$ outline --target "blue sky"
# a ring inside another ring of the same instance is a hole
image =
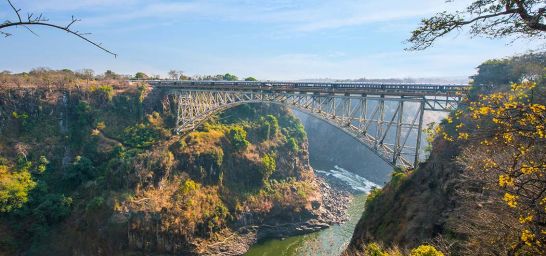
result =
[[[260,79],[354,78],[461,77],[472,75],[477,65],[487,59],[520,54],[537,47],[532,42],[521,40],[509,45],[507,40],[492,40],[469,37],[464,31],[450,34],[428,50],[417,52],[406,52],[404,43],[421,18],[428,17],[439,11],[463,9],[469,1],[461,0],[448,3],[442,0],[394,0],[390,1],[370,0],[300,0],[232,0],[195,1],[143,0],[12,0],[14,4],[26,12],[41,12],[53,22],[66,24],[72,15],[83,20],[73,28],[85,32],[93,32],[90,37],[120,55],[115,58],[65,33],[48,29],[35,29],[39,38],[21,28],[9,30],[14,36],[0,39],[0,70],[27,71],[34,67],[67,68],[73,69],[92,68],[98,73],[110,69],[120,73],[133,74],[138,71],[165,76],[169,69],[182,70],[189,74],[214,74],[230,72],[242,77],[254,76]],[[0,1],[0,20],[15,19],[14,15],[5,1]]]

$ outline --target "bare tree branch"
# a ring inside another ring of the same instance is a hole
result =
[[[12,36],[12,34],[1,30],[10,27],[16,27],[21,26],[25,28],[35,35],[38,36],[29,26],[42,26],[62,30],[79,38],[89,43],[105,52],[117,57],[117,54],[103,47],[101,43],[98,43],[86,37],[91,33],[84,33],[70,29],[76,23],[82,21],[72,16],[71,21],[65,26],[49,23],[48,19],[44,18],[42,14],[38,16],[34,16],[34,13],[27,14],[27,19],[23,20],[20,13],[22,9],[17,9],[10,0],[7,0],[10,6],[17,16],[18,21],[14,22],[8,20],[0,25],[0,35],[3,35],[5,37]]]
[[[437,39],[442,37],[452,31],[461,29],[466,26],[471,26],[470,34],[473,36],[482,36],[493,38],[513,36],[533,37],[546,38],[546,3],[542,0],[477,0],[467,7],[466,12],[458,12],[453,13],[441,12],[430,18],[422,20],[420,26],[412,32],[411,38],[406,41],[412,45],[405,50],[422,50],[431,46]]]

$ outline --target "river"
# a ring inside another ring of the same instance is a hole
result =
[[[334,225],[326,229],[316,232],[304,235],[295,236],[284,239],[273,239],[262,241],[249,248],[251,249],[244,255],[249,256],[284,256],[321,255],[325,256],[338,255],[343,251],[350,240],[355,227],[363,212],[366,196],[372,187],[377,185],[360,176],[353,173],[338,166],[327,171],[315,170],[317,172],[329,174],[343,181],[363,193],[355,193],[352,202],[348,209],[349,219],[347,222],[338,225]]]

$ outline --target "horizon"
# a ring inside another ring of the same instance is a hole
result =
[[[520,40],[510,44],[510,39],[494,40],[470,37],[464,31],[448,34],[428,50],[412,52],[404,51],[411,31],[417,27],[420,20],[441,10],[460,10],[468,1],[445,2],[430,0],[409,3],[398,0],[388,2],[375,2],[337,1],[335,11],[327,1],[303,1],[281,0],[263,3],[242,0],[232,1],[180,1],[162,0],[151,3],[143,0],[88,0],[75,2],[63,0],[40,1],[13,1],[16,6],[26,12],[42,13],[53,22],[64,24],[73,15],[82,21],[74,25],[76,30],[93,33],[90,37],[120,56],[116,58],[62,32],[41,28],[35,30],[39,37],[21,28],[9,30],[15,34],[0,40],[0,48],[11,50],[4,53],[4,61],[0,61],[0,69],[15,72],[29,72],[31,67],[48,67],[56,70],[68,67],[74,70],[89,68],[99,73],[110,70],[124,74],[134,74],[138,72],[165,77],[170,69],[181,70],[190,76],[232,73],[242,78],[250,76],[263,80],[359,79],[403,79],[407,78],[450,79],[466,79],[475,73],[475,68],[485,60],[523,54],[539,47],[538,43]],[[5,2],[0,16],[13,20],[14,16]],[[26,58],[19,58],[24,51]],[[378,15],[377,10],[386,10]]]

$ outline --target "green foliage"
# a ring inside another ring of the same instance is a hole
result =
[[[132,126],[128,127],[124,130],[124,134],[123,138],[124,144],[130,147],[139,148],[144,149],[142,148],[147,148],[157,142],[161,137],[161,132],[157,128],[147,124],[142,123]]]
[[[40,203],[32,210],[32,214],[36,220],[42,223],[51,225],[59,222],[63,220],[70,215],[73,201],[71,197],[67,197],[61,194],[47,194],[40,199]]]
[[[91,91],[98,94],[99,96],[108,101],[111,101],[113,97],[114,93],[114,90],[112,86],[110,85],[100,85],[102,86],[94,87],[96,86],[91,87]]]
[[[40,173],[41,173],[45,172],[49,163],[48,159],[44,156],[40,156],[39,160],[39,164],[37,168],[37,172]]]
[[[137,72],[134,77],[137,79],[141,80],[148,79],[148,75],[144,74],[146,73],[141,72]]]
[[[365,205],[367,206],[373,202],[380,194],[381,196],[382,190],[382,189],[377,187],[373,187],[370,191],[371,192],[367,195]]]
[[[30,116],[26,113],[18,113],[15,111],[12,112],[12,117],[17,121],[22,129],[22,130],[27,131],[28,131],[30,127],[29,127],[31,123],[30,122],[29,118]]]
[[[292,151],[295,152],[299,152],[300,150],[300,148],[295,138],[290,138],[287,140],[287,144]]]
[[[245,78],[245,81],[257,81],[257,79],[253,77],[249,77]]]
[[[391,178],[390,185],[394,187],[398,187],[405,179],[411,172],[409,170],[403,169],[399,167],[395,167],[392,174],[391,173]]]
[[[28,119],[29,117],[30,116],[26,113],[18,113],[15,111],[13,112],[12,113],[12,117],[16,119]]]
[[[444,256],[444,254],[432,246],[428,245],[421,245],[416,248],[412,249],[410,253],[410,256]]]
[[[81,184],[86,181],[93,179],[96,175],[96,171],[95,167],[93,163],[89,158],[82,156],[76,156],[75,160],[65,173],[63,178],[68,181],[69,186],[75,187]]]
[[[276,163],[275,156],[270,154],[265,154],[262,159],[262,168],[263,180],[268,180],[269,178],[273,173],[276,169]]]
[[[259,123],[258,121],[260,128],[260,133],[262,137],[266,140],[268,140],[276,136],[280,129],[279,128],[279,124],[278,120],[275,116],[271,115],[268,115],[264,117],[261,117]]]
[[[84,101],[80,101],[76,107],[76,112],[78,116],[78,123],[81,125],[87,125],[91,123],[92,119],[91,107],[89,103]]]
[[[197,190],[200,188],[200,184],[198,183],[197,183],[191,179],[187,178],[182,184],[181,189],[181,193],[184,195],[190,194],[189,193]]]
[[[234,126],[229,130],[228,137],[228,138],[237,151],[245,150],[250,143],[247,139],[247,134],[243,127],[239,126]]]
[[[365,255],[368,256],[390,256],[385,252],[384,252],[382,248],[376,243],[370,243],[366,245],[365,251]]]
[[[534,38],[538,41],[544,38],[544,33],[546,30],[546,24],[543,19],[544,13],[536,10],[544,10],[546,6],[545,2],[540,0],[515,1],[495,0],[480,1],[469,1],[467,8],[458,8],[464,11],[440,11],[430,18],[422,19],[420,26],[412,32],[412,36],[408,41],[412,45],[406,50],[422,50],[431,46],[436,40],[445,36],[452,31],[461,31],[465,28],[468,28],[469,34],[474,37],[479,36],[491,38]]]
[[[89,201],[86,206],[86,211],[90,212],[98,209],[103,205],[105,200],[104,199],[102,196],[96,196]]]
[[[228,73],[227,73],[223,76],[223,80],[230,81],[237,81],[238,79],[238,77],[232,74]]]
[[[23,206],[29,199],[29,192],[36,186],[36,182],[32,178],[30,172],[26,169],[22,169],[13,172],[9,170],[8,166],[4,165],[0,165],[0,212],[10,212],[14,210]]]

